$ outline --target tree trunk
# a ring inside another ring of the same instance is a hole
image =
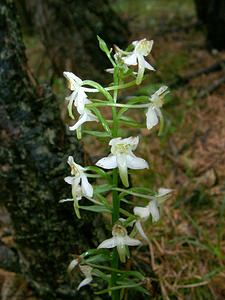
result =
[[[207,43],[209,47],[209,48],[213,49],[214,48],[220,50],[224,50],[225,48],[224,27],[225,29],[225,0],[195,0],[195,1],[197,16],[201,23],[205,26],[207,35]]]
[[[86,1],[80,0],[38,0],[25,0],[27,9],[30,13],[30,18],[33,22],[34,27],[39,34],[54,68],[57,74],[61,75],[64,70],[72,71],[84,78],[97,79],[105,78],[105,74],[104,69],[110,66],[108,60],[101,52],[98,46],[97,35],[101,37],[112,47],[114,43],[121,47],[127,46],[129,31],[126,23],[116,14],[108,0],[90,0]]]
[[[83,218],[78,221],[74,215],[72,205],[64,204],[59,204],[59,200],[69,196],[71,190],[64,182],[63,178],[68,175],[69,169],[66,162],[68,155],[73,155],[77,162],[81,163],[83,159],[83,153],[75,138],[64,134],[65,129],[61,122],[58,105],[50,90],[39,86],[29,73],[26,61],[25,54],[14,5],[11,0],[0,0],[0,103],[1,147],[0,151],[1,167],[1,189],[2,201],[10,214],[15,233],[15,240],[21,264],[21,270],[33,287],[42,295],[42,299],[63,299],[63,293],[66,299],[70,299],[68,295],[76,295],[71,288],[66,273],[67,265],[71,259],[70,254],[78,254],[87,248],[94,247],[104,238],[104,226],[99,218],[93,218],[91,214],[82,214]],[[94,299],[83,291],[82,291],[74,299]]]

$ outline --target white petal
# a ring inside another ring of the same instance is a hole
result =
[[[152,221],[155,222],[157,222],[160,218],[159,208],[158,207],[157,202],[156,200],[152,200],[149,204],[150,213],[152,217]]]
[[[82,184],[81,185],[82,192],[84,196],[92,197],[93,195],[93,189],[92,185],[88,182],[86,175],[83,174],[81,177]]]
[[[58,202],[60,203],[69,202],[73,202],[75,200],[72,198],[68,199],[70,198],[66,199],[63,199]]]
[[[88,265],[81,265],[79,266],[81,271],[87,279],[87,277],[91,277],[91,273],[93,269],[93,268]]]
[[[105,72],[112,74],[114,73],[114,68],[109,68],[104,70],[107,71]]]
[[[156,94],[159,96],[166,92],[166,93],[170,93],[169,92],[168,90],[167,92],[168,86],[163,86],[159,88],[155,93]]]
[[[158,195],[156,196],[164,196],[171,193],[172,191],[172,189],[163,188],[159,188],[158,191]]]
[[[130,145],[132,150],[135,150],[137,147],[139,142],[139,138],[138,136],[136,137],[132,137],[126,138],[121,140],[121,144],[122,143]]]
[[[80,84],[82,83],[82,80],[77,76],[73,73],[71,72],[65,72],[67,71],[63,72],[63,74],[66,78],[67,79],[71,79]]]
[[[128,179],[127,162],[126,156],[128,155],[124,154],[120,154],[120,153],[116,155],[117,163],[119,171],[119,173],[121,180],[125,187],[128,187],[129,185]]]
[[[80,179],[78,178],[76,178],[72,176],[68,176],[64,178],[64,181],[69,184],[71,185],[75,184],[79,184]]]
[[[138,74],[136,79],[136,83],[139,85],[142,81],[144,75],[145,65],[145,60],[143,56],[141,55],[139,55],[137,56],[138,60]]]
[[[74,159],[72,156],[69,156],[67,162],[70,166],[74,165],[75,164]]]
[[[114,138],[110,140],[109,145],[112,146],[117,144],[121,142],[122,138],[120,137],[116,138]]]
[[[98,89],[91,88],[83,87],[83,90],[86,92],[93,92],[94,93],[99,92]]]
[[[96,116],[89,111],[90,110],[85,109],[85,113],[87,114],[87,120],[85,121],[94,121],[98,122],[98,120]]]
[[[149,241],[149,240],[145,233],[143,229],[140,221],[137,221],[135,224],[136,227],[139,233],[143,239],[145,239],[148,243]]]
[[[79,114],[83,114],[84,113],[84,109],[85,105],[86,104],[88,99],[87,100],[87,95],[85,93],[82,88],[79,88],[75,102],[75,106],[77,107],[77,110]]]
[[[115,237],[111,237],[113,238],[107,239],[101,243],[98,247],[99,248],[113,248],[117,246],[118,244],[117,238]]]
[[[131,238],[127,235],[128,236],[126,236],[123,238],[124,242],[125,245],[132,246],[136,246],[141,244],[141,242],[139,240]]]
[[[90,278],[85,278],[79,285],[77,288],[78,291],[81,287],[82,287],[89,284],[93,279],[92,277],[88,277]]]
[[[123,58],[124,63],[128,65],[137,65],[137,55],[135,53],[131,53],[133,54],[126,56],[128,57]]]
[[[137,157],[133,154],[131,155],[127,155],[126,158],[127,163],[127,167],[131,169],[142,169],[149,168],[149,165],[148,164],[144,159]]]
[[[135,47],[137,45],[139,41],[135,40],[137,41],[133,41],[132,43]]]
[[[145,206],[147,207],[134,207],[133,212],[134,210],[134,214],[138,216],[142,219],[146,220],[150,215],[150,211],[149,206]]]
[[[82,80],[74,74],[71,72],[63,72],[64,77],[69,81],[69,89],[71,90],[75,90],[77,86],[76,85],[76,84],[80,85],[82,84]]]
[[[151,129],[153,127],[158,124],[158,117],[154,108],[153,107],[149,107],[147,112],[146,115],[146,119],[147,129]]]
[[[152,66],[146,61],[145,62],[145,68],[151,70],[151,71],[155,71],[155,68]]]
[[[68,267],[68,271],[71,272],[78,264],[78,259],[73,259],[75,260],[72,260]]]
[[[111,155],[107,157],[105,157],[99,160],[96,164],[98,166],[105,169],[113,169],[117,167],[117,163],[116,156],[112,155]]]
[[[87,121],[87,114],[84,114],[80,116],[78,120],[74,125],[69,127],[69,129],[73,131],[74,130],[75,130],[81,126],[81,125]]]

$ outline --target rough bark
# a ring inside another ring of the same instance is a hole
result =
[[[101,37],[112,47],[114,43],[121,47],[127,45],[129,31],[127,25],[115,12],[111,6],[110,1],[106,0],[91,0],[87,1],[79,0],[38,0],[25,0],[27,9],[30,14],[30,20],[32,20],[35,30],[40,34],[41,38],[55,71],[61,75],[64,70],[69,70],[74,72],[84,78],[88,77],[92,79],[101,79],[105,77],[104,69],[110,66],[106,57],[101,52],[98,46],[97,35]]]
[[[50,90],[39,86],[31,76],[28,71],[24,49],[14,5],[11,0],[0,0],[0,111],[1,141],[0,157],[1,161],[1,200],[10,214],[15,233],[15,240],[20,260],[21,270],[33,287],[42,295],[42,299],[70,299],[68,295],[74,296],[74,292],[70,289],[66,272],[67,266],[71,258],[70,254],[79,253],[89,247],[95,247],[104,236],[104,226],[99,225],[99,219],[90,214],[83,214],[83,219],[78,221],[74,215],[72,206],[59,204],[59,200],[70,195],[70,188],[64,183],[63,178],[69,171],[66,162],[68,155],[73,155],[77,162],[81,163],[83,157],[82,150],[73,136],[63,134],[65,130],[60,118],[58,105]],[[94,299],[86,294],[82,296],[83,290],[76,299]]]
[[[214,48],[220,50],[224,50],[225,48],[224,27],[225,29],[225,1],[223,0],[195,0],[196,10],[198,19],[202,22],[206,29],[207,37],[207,43],[210,49]]]

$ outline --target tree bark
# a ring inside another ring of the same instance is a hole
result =
[[[66,274],[67,265],[71,259],[70,255],[74,253],[78,254],[87,248],[94,247],[104,238],[104,226],[99,218],[93,218],[92,214],[82,214],[82,220],[77,220],[73,211],[72,205],[64,204],[59,204],[59,200],[69,196],[71,190],[65,183],[63,179],[69,172],[66,161],[68,155],[73,155],[78,164],[84,161],[82,150],[74,137],[64,134],[65,129],[60,119],[59,109],[56,100],[49,89],[39,86],[29,72],[26,62],[25,52],[14,6],[11,0],[0,0],[0,106],[1,146],[0,152],[1,166],[0,174],[2,186],[1,191],[2,201],[10,214],[15,233],[15,240],[20,260],[21,271],[43,299],[69,299],[68,294],[78,299],[94,299],[84,291],[78,294],[73,292]]]
[[[225,29],[225,0],[195,0],[195,1],[197,16],[201,23],[205,26],[207,35],[207,38],[206,36],[208,46],[212,49],[214,48],[220,50],[224,50],[225,48],[224,27]]]
[[[101,52],[98,46],[97,35],[101,37],[112,47],[114,43],[121,47],[127,46],[129,32],[127,24],[116,14],[108,0],[90,0],[86,1],[80,0],[38,0],[25,0],[27,9],[29,13],[35,29],[39,34],[54,68],[55,72],[61,76],[64,70],[72,71],[84,78],[88,78],[97,80],[105,78],[105,74],[104,69],[110,66],[108,60]]]

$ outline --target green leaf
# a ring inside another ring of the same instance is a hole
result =
[[[112,190],[113,186],[114,185],[106,184],[102,184],[104,185],[100,185],[95,188],[94,191],[95,194],[99,194],[107,192]]]
[[[105,130],[109,135],[111,138],[111,129],[109,127],[108,123],[101,113],[96,107],[93,106],[89,108],[95,113],[95,114]]]
[[[147,96],[143,96],[144,95],[140,96],[137,96],[129,98],[128,102],[126,103],[128,104],[132,104],[141,103],[145,102],[143,103],[149,103],[149,97]]]
[[[91,206],[79,206],[79,208],[85,210],[99,213],[103,213],[103,212],[107,213],[111,213],[112,211],[112,210],[108,208],[103,205],[93,205]]]
[[[135,120],[131,121],[130,120],[126,120],[126,117],[121,117],[120,120],[120,122],[128,126],[129,127],[138,128],[142,128],[146,127],[146,125],[141,123],[136,122]]]
[[[110,275],[103,273],[105,272],[101,272],[101,271],[97,269],[93,269],[92,272],[92,274],[98,277],[103,279],[105,281],[109,283],[111,278],[111,276],[108,276]]]
[[[94,81],[90,80],[84,80],[83,83],[83,85],[88,85],[95,88],[106,97],[106,100],[107,98],[109,102],[113,102],[113,99],[109,92],[102,86],[98,83]]]
[[[108,132],[93,131],[84,130],[83,133],[89,134],[89,135],[101,138],[111,138],[111,134],[107,133]]]
[[[95,292],[96,295],[98,295],[110,292],[111,291],[122,289],[128,288],[127,289],[133,288],[137,288],[136,289],[141,286],[140,285],[139,283],[135,283],[133,284],[126,284],[114,287],[113,287],[106,289],[103,290],[98,292]],[[148,291],[146,290],[142,287],[142,292],[148,295],[149,295]]]
[[[96,173],[98,174],[103,178],[105,178],[109,181],[111,181],[111,179],[110,175],[100,168],[96,166],[88,166],[90,167],[86,167],[87,172],[88,171],[91,171]]]
[[[111,261],[111,257],[108,255],[108,251],[107,254],[105,253],[100,254],[92,256],[86,259],[85,258],[85,263],[90,264],[88,263],[100,264],[104,262]]]

